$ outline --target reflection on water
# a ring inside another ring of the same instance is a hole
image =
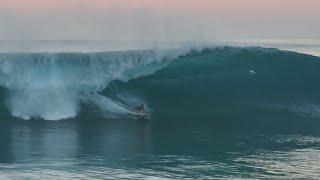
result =
[[[13,162],[28,161],[29,159],[56,158],[62,159],[67,158],[78,158],[84,156],[96,156],[111,159],[119,159],[122,155],[144,153],[148,150],[148,127],[146,121],[122,120],[110,120],[106,121],[100,120],[95,120],[94,123],[87,121],[78,122],[74,121],[57,122],[43,121],[33,121],[27,122],[21,121],[13,123],[8,122],[7,127],[1,134],[1,151],[0,158],[1,162],[5,162],[9,163]]]
[[[0,179],[17,179],[21,178],[34,179],[68,179],[72,178],[87,179],[99,179],[106,178],[122,179],[131,178],[135,179],[146,178],[163,178],[176,179],[189,178],[194,179],[231,178],[320,178],[320,139],[317,134],[309,135],[301,135],[286,132],[269,134],[261,133],[238,132],[237,134],[223,133],[211,126],[203,127],[190,126],[186,124],[175,125],[165,128],[159,123],[131,120],[107,120],[77,120],[55,122],[41,121],[16,121],[3,123],[3,129],[0,133]]]

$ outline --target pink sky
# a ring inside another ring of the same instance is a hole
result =
[[[11,25],[13,27],[6,30],[11,34],[12,29],[19,28],[25,26],[29,32],[37,31],[30,27],[35,24],[52,25],[45,21],[50,18],[53,24],[68,27],[72,31],[71,23],[81,34],[79,28],[88,29],[89,24],[98,33],[103,33],[103,28],[113,20],[104,21],[105,19],[114,16],[119,25],[130,27],[136,22],[144,24],[151,31],[154,26],[172,29],[172,31],[182,31],[175,26],[179,26],[185,29],[191,29],[185,24],[194,23],[201,27],[201,33],[207,34],[213,31],[217,34],[231,35],[248,36],[253,33],[260,37],[265,34],[270,36],[277,35],[277,27],[279,30],[278,36],[286,35],[286,30],[288,30],[289,35],[304,34],[308,33],[309,28],[312,35],[320,34],[320,0],[0,0],[0,27]],[[40,30],[38,34],[51,34],[55,32]],[[160,32],[149,32],[156,36]],[[67,32],[60,38],[68,37]],[[208,28],[207,32],[203,29]],[[1,37],[1,28],[0,30],[0,39]]]
[[[81,6],[89,9],[100,10],[107,10],[111,8],[117,7],[125,9],[140,8],[151,8],[155,10],[165,11],[168,10],[181,10],[200,13],[203,12],[208,13],[213,10],[219,13],[234,13],[230,11],[234,11],[236,13],[250,11],[254,12],[265,11],[278,12],[282,11],[297,12],[301,10],[305,13],[316,12],[319,10],[320,4],[320,0],[160,0],[162,1],[154,0],[0,0],[1,8],[19,11],[19,10],[28,11],[43,11],[65,9]]]

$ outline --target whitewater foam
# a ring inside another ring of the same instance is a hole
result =
[[[113,114],[127,114],[131,111],[124,106],[98,93],[106,88],[110,82],[115,80],[126,81],[145,75],[150,74],[163,67],[173,59],[189,51],[176,49],[174,50],[149,50],[118,52],[90,53],[8,53],[0,54],[0,85],[8,89],[10,95],[6,99],[6,104],[12,115],[23,119],[38,118],[49,120],[57,120],[75,117],[79,110],[79,106],[80,102],[92,104],[102,109],[106,109]]]

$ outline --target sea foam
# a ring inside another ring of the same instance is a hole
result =
[[[6,100],[6,104],[12,115],[23,119],[38,118],[49,120],[57,120],[75,117],[79,111],[79,105],[81,102],[88,103],[109,111],[115,114],[123,114],[131,111],[114,102],[106,97],[99,95],[99,92],[105,89],[109,83],[115,80],[125,81],[145,75],[150,74],[163,67],[171,60],[186,52],[185,50],[176,50],[149,50],[114,52],[92,53],[6,53],[0,54],[0,85],[8,89],[9,95]]]

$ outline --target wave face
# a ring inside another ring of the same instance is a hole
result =
[[[247,48],[225,47],[217,47],[198,51],[190,50],[155,51],[151,50],[103,53],[56,53],[0,54],[0,85],[5,88],[8,94],[4,96],[6,107],[13,116],[25,119],[36,118],[51,120],[57,120],[89,115],[89,111],[99,110],[98,114],[107,117],[134,117],[134,113],[130,111],[134,106],[143,103],[153,112],[151,116],[162,116],[166,115],[178,118],[202,118],[209,119],[213,117],[248,115],[253,111],[283,111],[314,116],[320,115],[320,107],[318,94],[320,89],[318,82],[320,75],[320,58],[291,52],[253,47]]]
[[[253,47],[249,48],[219,47],[210,49],[205,49],[199,52],[194,51],[172,62],[152,75],[132,80],[126,83],[117,81],[112,83],[104,92],[109,97],[112,91],[120,94],[133,94],[144,99],[153,110],[152,117],[168,123],[176,122],[180,119],[179,123],[187,123],[193,121],[206,124],[211,121],[214,126],[222,126],[226,128],[237,127],[237,123],[243,128],[247,122],[249,127],[256,123],[256,128],[262,125],[273,124],[279,126],[281,121],[284,127],[296,120],[303,118],[320,118],[320,86],[318,82],[320,75],[320,58],[291,52]]]

